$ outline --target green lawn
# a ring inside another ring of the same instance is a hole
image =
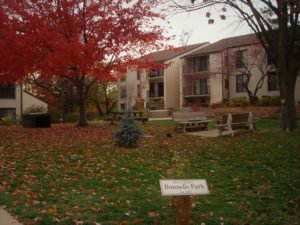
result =
[[[256,133],[241,134],[234,137],[202,138],[195,136],[174,133],[172,121],[148,122],[144,128],[144,132],[154,137],[141,139],[138,149],[125,149],[114,146],[111,132],[117,129],[116,125],[112,127],[107,123],[101,122],[93,124],[90,128],[76,128],[72,125],[56,125],[49,129],[25,129],[16,126],[0,127],[0,158],[0,204],[22,221],[25,225],[38,224],[42,225],[53,224],[162,224],[171,225],[175,224],[175,212],[171,197],[161,197],[158,179],[165,178],[179,178],[206,179],[210,190],[210,196],[197,196],[193,201],[191,213],[192,224],[221,225],[239,224],[284,225],[293,225],[300,224],[300,131],[284,133],[278,129],[278,121],[264,120],[258,123]],[[169,132],[172,137],[166,137]]]

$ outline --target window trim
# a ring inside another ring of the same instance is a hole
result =
[[[16,85],[14,84],[10,84],[6,85],[0,85],[0,99],[16,99]]]
[[[248,76],[245,74],[239,74],[237,75],[236,76],[236,91],[237,93],[241,93],[246,92],[245,86],[244,83],[245,79],[244,77]],[[240,89],[240,83],[238,82],[241,78],[242,82],[241,84],[242,86]]]
[[[127,86],[120,86],[120,99],[126,99],[127,97]]]
[[[238,69],[244,68],[246,64],[245,59],[245,52],[248,50],[244,49],[238,49],[240,50],[236,50],[235,53],[235,68]]]
[[[194,57],[192,62],[192,66],[193,72],[204,72],[209,70],[209,55],[206,55],[202,56]]]
[[[269,71],[267,77],[267,85],[268,91],[278,91],[279,89],[279,82],[277,74],[275,71]],[[275,85],[274,82],[273,84],[274,80],[271,80],[270,77],[271,76],[275,78],[275,83],[276,81]],[[272,82],[272,85],[269,84]],[[274,87],[276,88],[273,88]]]

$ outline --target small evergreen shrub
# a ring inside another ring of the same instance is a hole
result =
[[[142,132],[132,117],[128,116],[126,116],[121,122],[121,124],[119,130],[116,131],[113,135],[116,139],[116,144],[121,147],[134,148],[137,146],[137,143],[142,134]]]

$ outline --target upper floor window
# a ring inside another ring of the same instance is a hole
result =
[[[279,84],[278,77],[276,72],[272,71],[273,72],[268,72],[268,90],[270,91],[279,90]]]
[[[127,96],[127,87],[125,86],[121,86],[120,89],[120,97],[121,99],[125,99]]]
[[[237,50],[235,53],[235,67],[238,68],[242,68],[246,66],[246,62],[245,57],[246,50]]]
[[[209,60],[208,56],[199,56],[201,57],[197,57],[193,58],[193,72],[209,71],[208,70],[208,64]]]
[[[0,99],[15,99],[16,97],[16,91],[15,84],[10,84],[8,85],[0,85]]]
[[[236,78],[236,92],[244,92],[246,91],[245,86],[246,81],[247,79],[247,75],[243,74],[239,75],[237,75]]]
[[[267,58],[267,65],[273,65],[274,63],[274,61],[271,55],[270,54],[266,54]]]

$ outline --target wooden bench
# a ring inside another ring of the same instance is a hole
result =
[[[247,112],[249,113],[230,113],[223,115],[221,120],[216,126],[216,127],[219,131],[219,135],[221,135],[223,131],[227,130],[227,132],[228,130],[233,137],[234,135],[234,130],[242,130],[240,129],[248,130],[254,132],[255,132],[255,123],[252,112]]]
[[[110,113],[108,117],[107,116],[107,120],[111,122],[111,124],[114,124],[115,121],[119,121],[125,117],[126,116],[128,116],[128,113],[131,115],[129,116],[133,116],[133,119],[139,121],[141,121],[144,125],[147,120],[148,122],[148,117],[144,116],[144,113],[140,111],[134,111],[134,112],[114,112]]]
[[[173,120],[175,123],[175,129],[174,127],[175,132],[180,132],[195,131],[208,130],[208,123],[214,120],[208,120],[205,113],[203,112],[185,112],[179,111],[173,113]]]

